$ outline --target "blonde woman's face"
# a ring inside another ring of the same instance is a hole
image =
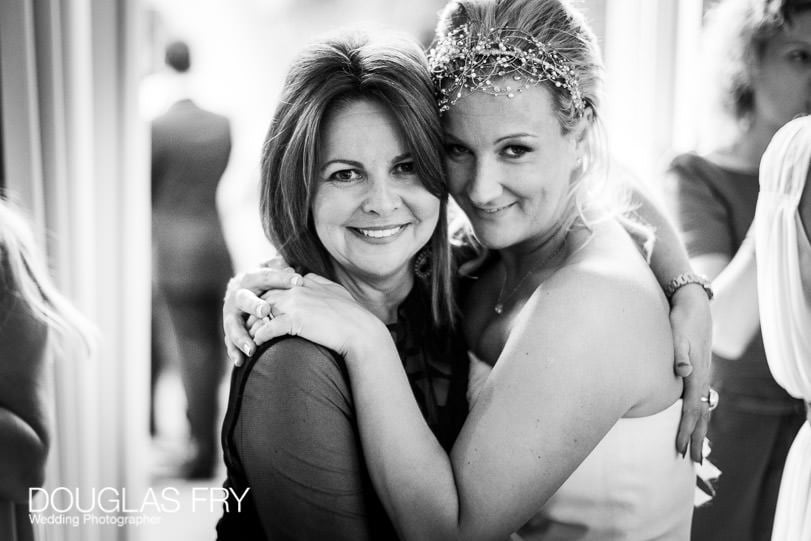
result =
[[[811,113],[811,10],[792,17],[792,23],[767,43],[763,55],[754,75],[753,85],[755,100],[755,114],[758,119],[777,129],[798,115]]]
[[[444,115],[447,169],[451,194],[470,220],[479,240],[493,250],[525,245],[530,247],[547,239],[562,219],[572,176],[577,164],[577,150],[573,133],[563,134],[554,111],[551,93],[541,86],[528,88],[511,98],[475,92],[460,99]]]

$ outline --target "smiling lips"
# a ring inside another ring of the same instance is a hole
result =
[[[515,205],[515,201],[506,205],[498,207],[485,207],[473,206],[478,213],[486,215],[495,215]]]
[[[385,226],[368,228],[352,227],[351,229],[360,233],[365,237],[373,239],[383,239],[393,237],[405,229],[409,224],[402,224],[395,226]]]

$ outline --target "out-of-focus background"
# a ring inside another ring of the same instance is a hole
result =
[[[55,432],[45,490],[85,507],[115,498],[119,505],[110,515],[125,518],[144,516],[148,523],[99,524],[79,513],[82,523],[37,524],[38,538],[60,540],[137,540],[212,539],[221,507],[213,496],[224,478],[221,466],[208,477],[184,473],[189,433],[178,349],[170,320],[163,320],[167,338],[160,375],[155,387],[155,425],[150,435],[150,328],[152,269],[150,178],[150,122],[183,96],[230,120],[232,146],[228,163],[216,193],[216,203],[233,269],[243,271],[275,253],[261,231],[257,201],[258,163],[262,139],[275,106],[288,64],[303,44],[325,31],[349,24],[370,23],[409,33],[428,45],[441,0],[4,0],[0,6],[0,152],[3,191],[30,212],[40,244],[46,247],[58,286],[98,325],[102,337],[97,354],[87,361],[64,355],[52,368]],[[608,93],[605,111],[611,149],[619,168],[651,185],[671,153],[699,146],[699,35],[708,0],[586,0],[581,3],[603,47],[607,68]],[[180,83],[164,66],[164,48],[173,40],[185,40],[192,53],[192,67]],[[224,400],[226,376],[220,386],[219,401]]]

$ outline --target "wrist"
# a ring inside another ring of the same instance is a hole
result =
[[[689,283],[679,288],[670,296],[669,300],[671,307],[685,303],[708,303],[709,296],[706,290],[698,283]]]
[[[705,295],[708,300],[712,300],[714,294],[709,280],[702,275],[688,272],[678,275],[670,281],[664,286],[664,292],[667,298],[673,303],[677,294],[684,290],[687,290],[695,292],[700,291]]]
[[[378,318],[370,315],[370,317],[360,318],[354,323],[357,325],[357,332],[352,333],[352,336],[347,344],[345,359],[347,363],[352,363],[359,359],[365,359],[379,355],[383,350],[388,342],[391,342],[391,336],[385,324]]]

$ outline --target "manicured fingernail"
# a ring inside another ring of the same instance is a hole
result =
[[[287,273],[291,273],[295,272],[295,269],[291,267],[287,267],[283,269],[283,272]]]
[[[257,317],[262,318],[267,316],[268,314],[268,309],[267,311],[268,305],[266,304],[260,304],[256,309],[256,313]]]
[[[245,353],[250,356],[253,352],[253,348],[251,344],[249,343],[245,343],[242,348]]]
[[[290,281],[293,286],[298,286],[302,285],[303,281],[302,277],[298,275],[294,275],[291,279]]]

